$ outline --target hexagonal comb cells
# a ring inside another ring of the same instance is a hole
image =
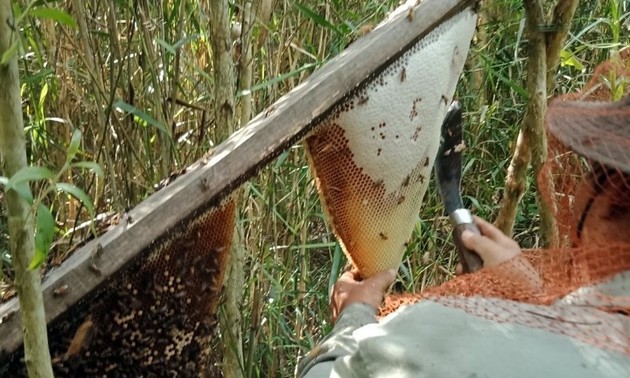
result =
[[[225,269],[234,231],[236,203],[231,196],[216,206],[202,211],[163,239],[156,241],[147,254],[110,280],[98,293],[86,298],[63,317],[49,326],[49,339],[55,377],[187,376],[197,376],[209,362],[212,351],[208,347],[215,332],[216,318],[215,314],[221,294]],[[0,362],[0,377],[10,371],[12,376],[25,376],[24,366],[20,359],[21,353],[15,353],[13,357]]]
[[[439,144],[440,127],[453,95],[468,52],[470,42],[475,29],[476,13],[468,7],[429,33],[340,104],[306,140],[307,150],[325,212],[347,256],[364,277],[380,271],[398,267],[413,229],[428,183]]]

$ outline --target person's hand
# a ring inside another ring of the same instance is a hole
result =
[[[335,321],[344,308],[354,303],[364,303],[374,307],[375,312],[381,304],[389,287],[396,277],[396,271],[394,270],[380,272],[369,278],[359,282],[358,272],[352,271],[348,271],[342,274],[334,286],[331,295],[330,304],[332,312],[333,321]]]
[[[496,266],[510,260],[509,264],[505,265],[496,273],[502,276],[507,282],[518,283],[521,290],[530,290],[533,292],[539,292],[543,287],[543,282],[538,272],[532,265],[530,261],[521,254],[520,246],[512,239],[507,236],[492,224],[478,217],[474,216],[474,220],[480,231],[481,235],[477,235],[469,231],[462,232],[462,242],[468,248],[478,253],[484,262],[484,267],[489,267]],[[457,268],[457,272],[461,274],[462,268],[460,263]]]
[[[484,267],[489,267],[498,265],[517,256],[521,253],[520,247],[516,242],[490,223],[474,215],[474,220],[480,231],[481,235],[477,235],[467,230],[462,233],[462,241],[465,246],[479,254],[484,263]],[[457,267],[457,271],[461,271],[461,265]]]

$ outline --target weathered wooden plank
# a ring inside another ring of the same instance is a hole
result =
[[[218,202],[235,188],[256,173],[259,169],[306,135],[337,104],[374,74],[380,71],[404,51],[446,19],[474,3],[474,0],[424,0],[419,5],[407,6],[375,30],[359,40],[315,72],[309,79],[281,98],[218,147],[206,162],[198,162],[170,185],[149,197],[130,212],[133,223],[123,222],[96,240],[81,248],[59,268],[51,273],[44,283],[44,295],[47,319],[49,323],[68,309],[143,252],[154,242],[196,213]],[[21,345],[22,332],[18,314],[17,299],[0,305],[0,355],[14,351]],[[63,296],[55,296],[54,290],[66,284],[69,289]],[[99,248],[98,273],[93,267],[93,254]]]

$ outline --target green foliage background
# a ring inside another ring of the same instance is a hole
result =
[[[97,214],[121,212],[145,199],[161,179],[195,161],[227,137],[227,131],[215,128],[213,121],[213,85],[208,11],[203,0],[144,1],[118,0],[113,1],[87,0],[80,11],[77,1],[34,2],[34,6],[65,10],[75,22],[60,23],[41,17],[26,17],[21,26],[23,39],[19,52],[29,162],[58,172],[63,165],[74,128],[83,133],[78,159],[98,162],[104,171],[103,179],[85,171],[71,172],[63,179],[84,189],[93,200]],[[328,290],[343,265],[343,256],[325,220],[301,144],[292,147],[245,185],[247,201],[240,205],[238,223],[247,252],[246,286],[244,290],[243,323],[245,367],[248,376],[291,376],[297,360],[331,327],[327,319]],[[482,3],[482,20],[457,92],[464,105],[467,149],[463,187],[467,203],[481,216],[492,220],[497,212],[505,175],[524,109],[525,98],[524,81],[527,54],[522,5],[517,0],[493,0]],[[276,0],[269,21],[256,23],[253,32],[254,63],[253,110],[258,113],[296,85],[380,20],[397,5],[398,0],[312,0],[300,1]],[[555,95],[579,90],[597,64],[612,57],[628,45],[630,8],[621,0],[581,1],[563,55],[563,65],[557,69]],[[454,266],[453,253],[437,192],[431,186],[405,258],[406,274],[401,274],[401,283],[406,290],[419,289],[450,279]],[[46,197],[56,223],[56,240],[48,260],[48,267],[60,263],[74,244],[88,235],[88,227],[77,234],[68,231],[89,219],[88,213],[74,198],[59,194]],[[518,212],[515,237],[524,247],[537,247],[537,210],[531,184]],[[0,284],[0,298],[12,292],[5,215],[1,219],[0,259],[4,274]],[[239,22],[243,3],[239,0],[232,3],[232,21]],[[239,59],[240,41],[234,41],[235,59]],[[612,80],[610,86],[628,85]],[[0,200],[0,211],[5,214],[4,204]]]

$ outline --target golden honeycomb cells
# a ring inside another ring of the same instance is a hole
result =
[[[470,42],[475,29],[476,14],[470,7],[438,26],[342,103],[326,118],[306,140],[307,150],[325,212],[347,256],[365,278],[383,270],[398,268],[419,213],[439,144],[441,123],[451,101],[468,52]]]

